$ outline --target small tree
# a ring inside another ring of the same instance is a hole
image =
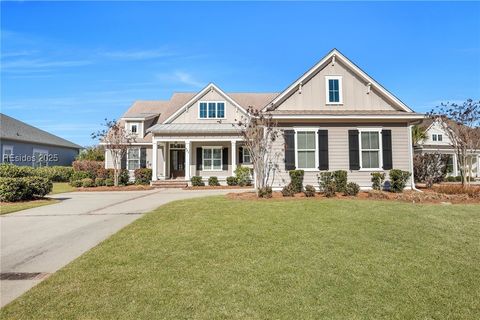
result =
[[[414,177],[419,181],[425,183],[428,188],[432,187],[434,183],[437,183],[443,181],[447,173],[447,167],[448,155],[444,155],[437,153],[422,154],[424,155],[419,154],[415,155],[413,160],[414,168]]]
[[[253,166],[254,172],[255,185],[258,191],[267,187],[271,187],[275,178],[275,173],[278,168],[277,160],[280,156],[280,152],[273,152],[273,145],[278,137],[278,131],[275,123],[272,119],[271,115],[262,111],[257,110],[252,107],[248,107],[247,112],[247,116],[243,116],[234,126],[238,129],[243,139],[244,146],[249,152]]]
[[[420,142],[426,139],[427,136],[424,128],[418,125],[414,125],[412,128],[412,141],[413,145],[415,145]]]
[[[480,101],[475,101],[469,99],[462,104],[452,103],[443,103],[428,114],[443,127],[442,128],[449,139],[451,145],[454,149],[455,154],[456,154],[462,180],[462,186],[465,186],[467,182],[466,177],[469,165],[471,171],[471,163],[468,162],[468,154],[474,153],[480,149]]]
[[[82,150],[78,155],[75,160],[81,160],[100,161],[104,161],[105,159],[105,149],[103,146],[99,145],[97,146],[92,146]]]
[[[105,123],[102,125],[106,128],[91,134],[92,139],[99,139],[110,153],[112,157],[112,161],[114,169],[114,185],[119,186],[119,178],[121,170],[121,160],[125,157],[129,147],[135,140],[135,135],[125,129],[125,126],[114,120],[110,120],[105,119]]]

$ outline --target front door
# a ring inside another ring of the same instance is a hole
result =
[[[170,174],[172,178],[183,177],[185,176],[185,150],[170,150]]]

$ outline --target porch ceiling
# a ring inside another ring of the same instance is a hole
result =
[[[195,134],[210,133],[238,133],[239,131],[235,125],[231,123],[214,123],[204,124],[190,123],[192,124],[184,123],[172,123],[168,124],[156,124],[147,131],[157,134],[175,134],[182,133],[180,134],[190,133]]]

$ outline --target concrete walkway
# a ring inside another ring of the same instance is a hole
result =
[[[226,194],[235,190],[200,190],[190,191],[175,189],[160,189],[144,191],[100,192],[78,192],[58,194],[51,197],[61,200],[61,203],[39,207],[0,216],[1,243],[0,264],[2,277],[8,276],[13,277],[12,273],[24,273],[30,280],[0,280],[0,306],[3,306],[19,296],[65,265],[135,220],[140,218],[143,214],[171,201],[211,195]]]

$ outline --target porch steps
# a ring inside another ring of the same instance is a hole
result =
[[[155,181],[152,181],[151,184],[154,188],[184,188],[188,186],[188,182],[185,180],[159,180]]]

